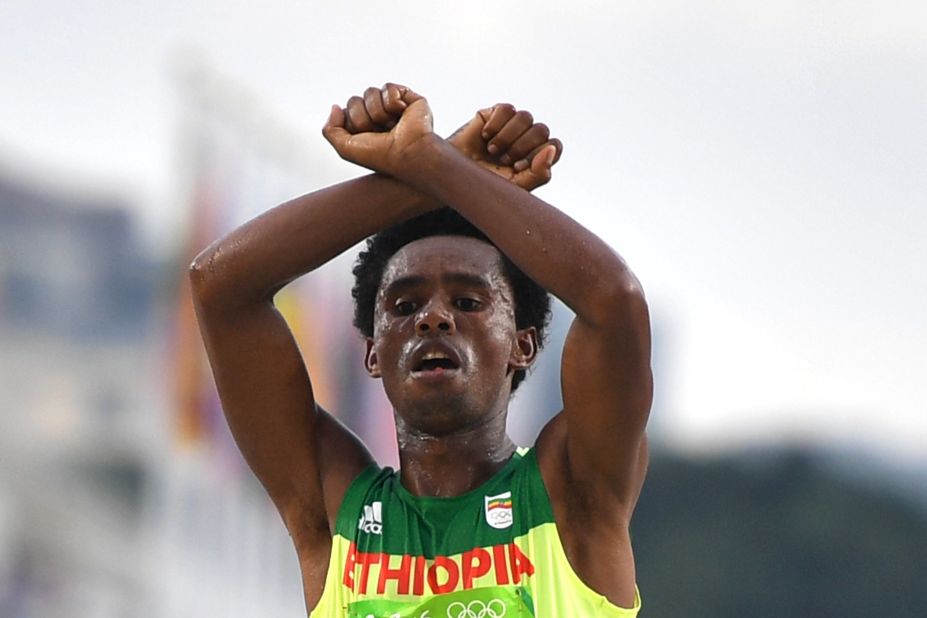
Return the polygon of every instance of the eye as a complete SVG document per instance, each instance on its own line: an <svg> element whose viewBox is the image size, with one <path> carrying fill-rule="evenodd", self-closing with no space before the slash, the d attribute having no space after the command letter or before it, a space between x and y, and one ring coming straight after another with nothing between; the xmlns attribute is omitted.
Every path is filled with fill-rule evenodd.
<svg viewBox="0 0 927 618"><path fill-rule="evenodd" d="M410 315L416 310L417 306L414 302L406 300L398 300L394 306L395 312L400 315Z"/></svg>
<svg viewBox="0 0 927 618"><path fill-rule="evenodd" d="M478 300L471 298L466 297L462 297L455 300L454 303L457 308L465 312L476 311L480 309L482 303Z"/></svg>

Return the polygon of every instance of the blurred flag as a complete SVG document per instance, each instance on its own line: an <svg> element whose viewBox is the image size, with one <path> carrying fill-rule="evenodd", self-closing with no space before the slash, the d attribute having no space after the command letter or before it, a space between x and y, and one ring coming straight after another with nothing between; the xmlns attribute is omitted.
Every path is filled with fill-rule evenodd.
<svg viewBox="0 0 927 618"><path fill-rule="evenodd" d="M289 137L289 133L276 128L279 124L258 116L253 103L195 84L185 96L187 104L181 138L189 189L189 211L181 263L185 267L201 249L237 226L273 206L298 195L320 187L321 183L294 163L292 144L274 144ZM395 464L397 460L391 409L378 382L367 377L363 367L363 342L353 329L350 274L353 255L349 252L324 268L287 286L275 296L275 305L287 320L311 374L316 401L359 432L379 460ZM172 348L168 359L173 374L174 408L174 442L182 450L207 450L240 461L227 430L195 319L185 268L178 268Z"/></svg>

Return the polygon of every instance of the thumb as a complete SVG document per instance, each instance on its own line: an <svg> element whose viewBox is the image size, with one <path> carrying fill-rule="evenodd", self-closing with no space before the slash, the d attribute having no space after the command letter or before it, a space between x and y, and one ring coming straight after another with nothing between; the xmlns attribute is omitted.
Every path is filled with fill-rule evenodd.
<svg viewBox="0 0 927 618"><path fill-rule="evenodd" d="M351 134L345 128L345 122L346 118L345 113L338 105L333 105L328 118L322 129L322 133L326 140L337 149Z"/></svg>
<svg viewBox="0 0 927 618"><path fill-rule="evenodd" d="M551 168L557 156L557 147L551 143L544 147L531 159L530 166L531 173L540 180L540 185L549 181L551 177Z"/></svg>

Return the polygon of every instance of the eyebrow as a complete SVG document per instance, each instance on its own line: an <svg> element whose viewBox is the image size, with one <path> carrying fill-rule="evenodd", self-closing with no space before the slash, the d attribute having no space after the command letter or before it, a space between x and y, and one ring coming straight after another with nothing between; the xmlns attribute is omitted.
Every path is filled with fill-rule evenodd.
<svg viewBox="0 0 927 618"><path fill-rule="evenodd" d="M442 282L486 289L491 289L491 282L485 277L477 274L458 272L450 272L442 275L440 278ZM396 294L428 283L429 278L418 275L410 275L397 278L389 283L384 290L384 294L388 296Z"/></svg>

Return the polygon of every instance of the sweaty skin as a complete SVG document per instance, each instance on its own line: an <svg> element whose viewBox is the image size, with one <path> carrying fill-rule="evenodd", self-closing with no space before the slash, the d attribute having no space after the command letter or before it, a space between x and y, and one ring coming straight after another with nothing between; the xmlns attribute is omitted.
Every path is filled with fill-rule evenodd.
<svg viewBox="0 0 927 618"><path fill-rule="evenodd" d="M628 528L646 470L647 451L644 431L651 401L649 317L640 285L621 259L596 236L528 191L547 182L562 147L528 114L504 103L482 111L447 141L432 133L428 101L406 88L388 83L333 109L323 133L341 157L378 173L306 195L269 211L215 242L195 259L190 272L199 322L229 425L247 461L269 493L294 540L301 566L307 607L313 608L322 593L334 522L347 486L372 460L363 443L314 401L309 376L286 324L273 305L273 294L293 279L315 269L374 232L446 203L482 230L518 267L570 307L576 315L562 352L563 410L542 430L535 447L566 555L581 580L619 606L630 607L634 600L635 573ZM382 381L395 411L403 486L418 495L451 496L471 490L502 467L515 449L504 428L513 371L529 367L537 354L536 332L515 327L511 291L501 272L498 249L479 240L438 236L408 244L390 260L375 306L375 334L367 343L366 369ZM422 358L436 353L452 359L452 367L423 370Z"/></svg>
<svg viewBox="0 0 927 618"><path fill-rule="evenodd" d="M459 496L489 477L509 459L516 447L504 432L512 371L529 367L536 349L534 330L516 331L511 288L502 274L499 251L481 240L454 236L433 236L406 244L389 262L383 278L375 314L375 336L368 341L367 367L373 377L380 377L395 411L402 483L417 495ZM420 358L426 352L441 352L456 368L431 373L415 371ZM460 467L471 469L461 474Z"/></svg>

